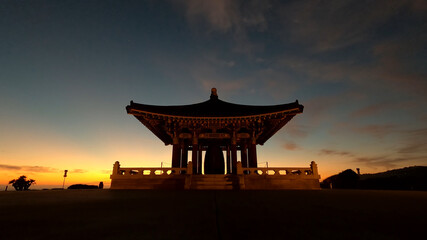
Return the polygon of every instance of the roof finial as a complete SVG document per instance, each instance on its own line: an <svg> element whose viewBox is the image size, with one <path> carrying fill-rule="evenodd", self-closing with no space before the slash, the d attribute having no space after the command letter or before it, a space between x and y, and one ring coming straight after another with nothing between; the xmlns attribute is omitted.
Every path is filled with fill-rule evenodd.
<svg viewBox="0 0 427 240"><path fill-rule="evenodd" d="M210 98L213 99L213 98L218 99L217 90L216 88L212 88L211 90L211 94Z"/></svg>

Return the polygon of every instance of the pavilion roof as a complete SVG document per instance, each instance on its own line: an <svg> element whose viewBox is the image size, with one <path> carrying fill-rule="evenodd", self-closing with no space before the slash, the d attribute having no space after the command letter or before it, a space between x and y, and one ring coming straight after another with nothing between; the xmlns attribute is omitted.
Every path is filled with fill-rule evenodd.
<svg viewBox="0 0 427 240"><path fill-rule="evenodd" d="M200 103L187 105L165 106L151 105L135 103L132 101L126 108L129 114L141 112L152 114L179 117L223 118L236 117L248 117L260 115L272 114L286 111L290 111L300 113L303 111L303 105L301 105L296 101L291 103L276 105L260 106L236 104L220 100L216 95L211 95L209 100Z"/></svg>
<svg viewBox="0 0 427 240"><path fill-rule="evenodd" d="M208 123L209 126L220 129L229 125L246 127L253 126L261 126L257 123L262 123L262 130L254 129L259 132L257 139L257 144L263 144L279 130L297 114L302 113L304 106L299 104L297 101L291 103L276 105L260 106L236 104L223 101L219 99L216 93L216 89L212 89L212 93L210 99L204 102L188 105L164 106L151 105L135 103L133 101L126 107L127 113L133 115L160 139L167 145L172 143L171 128L178 126L190 128L195 125ZM174 125L177 121L179 125Z"/></svg>

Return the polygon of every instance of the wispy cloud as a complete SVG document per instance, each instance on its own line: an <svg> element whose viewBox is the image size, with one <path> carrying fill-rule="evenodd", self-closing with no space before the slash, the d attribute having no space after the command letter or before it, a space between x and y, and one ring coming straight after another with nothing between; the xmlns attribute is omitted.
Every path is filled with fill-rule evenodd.
<svg viewBox="0 0 427 240"><path fill-rule="evenodd" d="M102 174L110 174L113 172L110 170L104 170L100 171Z"/></svg>
<svg viewBox="0 0 427 240"><path fill-rule="evenodd" d="M9 170L20 170L22 167L17 166L9 165L0 164L0 169Z"/></svg>
<svg viewBox="0 0 427 240"><path fill-rule="evenodd" d="M246 79L232 78L227 75L227 71L232 68L236 65L235 61L231 59L223 59L219 57L214 53L209 52L204 54L199 61L194 63L193 67L190 69L190 73L194 81L201 87L204 92L210 92L210 88L216 87L223 98L225 93L235 93L235 92L245 88L250 84Z"/></svg>
<svg viewBox="0 0 427 240"><path fill-rule="evenodd" d="M353 152L333 149L322 149L319 151L319 155L329 155L342 156L351 159L351 162L357 163L361 163L372 169L381 168L390 169L398 167L403 167L408 163L414 161L427 160L427 154L412 154L408 155L407 153L413 153L420 149L423 146L415 145L413 146L407 146L390 151L382 154L380 153L368 156L362 156L363 154L357 154Z"/></svg>
<svg viewBox="0 0 427 240"><path fill-rule="evenodd" d="M355 118L360 118L369 116L376 115L389 108L394 105L391 103L386 103L382 102L382 103L369 104L369 105L362 107L350 114L350 118L354 119Z"/></svg>
<svg viewBox="0 0 427 240"><path fill-rule="evenodd" d="M427 83L425 80L427 76L426 72L421 69L425 67L415 63L422 58L419 53L425 51L425 43L427 40L427 34L418 34L409 38L386 41L378 44L373 47L373 54L377 61L373 67L372 71L378 78L388 83L389 86L401 91L414 94L426 100L425 89L427 89Z"/></svg>
<svg viewBox="0 0 427 240"><path fill-rule="evenodd" d="M235 42L234 50L237 52L247 53L251 53L254 49L259 48L256 44L250 41L247 33L249 30L254 31L263 31L268 27L266 15L271 6L268 1L255 0L243 1L239 1L217 0L213 1L207 0L187 0L185 1L178 1L179 4L184 7L187 19L190 24L200 30L208 34L212 32L226 34L230 34Z"/></svg>
<svg viewBox="0 0 427 240"><path fill-rule="evenodd" d="M418 143L411 143L405 146L401 147L399 147L397 152L401 154L411 154L416 153L422 151L426 151L427 147L427 145L426 143L422 143L416 142Z"/></svg>
<svg viewBox="0 0 427 240"><path fill-rule="evenodd" d="M320 155L337 155L342 156L353 157L354 155L353 153L346 151L339 151L331 149L321 149L319 152Z"/></svg>
<svg viewBox="0 0 427 240"><path fill-rule="evenodd" d="M361 3L360 1L293 1L288 4L281 5L280 10L283 22L295 41L301 43L301 42L312 46L313 50L318 51L324 51L337 49L347 47L366 40L377 29L383 26L388 20L397 15L404 10L415 12L421 12L419 8L425 8L426 4L419 1L370 1Z"/></svg>
<svg viewBox="0 0 427 240"><path fill-rule="evenodd" d="M381 156L367 157L359 157L354 159L354 162L363 163L370 167L374 168L379 167L389 169L395 168L401 166L407 162L426 159L427 157L393 157L385 155Z"/></svg>
<svg viewBox="0 0 427 240"><path fill-rule="evenodd" d="M368 134L372 136L380 139L391 133L398 128L397 127L397 126L389 124L373 124L369 125L366 125L361 127L357 127L352 130L355 132L356 132L364 134Z"/></svg>
<svg viewBox="0 0 427 240"><path fill-rule="evenodd" d="M188 20L194 24L195 24L201 21L205 21L212 31L229 32L244 32L246 27L253 27L261 31L267 27L267 21L265 15L266 11L272 6L266 1L257 0L241 1L218 0L214 1L206 0L187 0L180 2L184 5Z"/></svg>
<svg viewBox="0 0 427 240"><path fill-rule="evenodd" d="M293 121L286 126L286 132L291 136L289 137L296 138L303 138L307 137L308 133L307 128L308 130L307 126L297 124L293 124Z"/></svg>
<svg viewBox="0 0 427 240"><path fill-rule="evenodd" d="M283 144L283 147L287 150L292 150L290 151L300 149L301 147L295 143L290 141L287 141L287 142Z"/></svg>
<svg viewBox="0 0 427 240"><path fill-rule="evenodd" d="M44 173L54 173L59 171L58 169L49 167L37 166L22 166L10 165L0 164L0 169L8 170L13 171L35 172Z"/></svg>
<svg viewBox="0 0 427 240"><path fill-rule="evenodd" d="M396 148L397 153L402 154L413 156L427 156L427 128L420 128L418 129L403 130L401 131L402 137L402 145Z"/></svg>

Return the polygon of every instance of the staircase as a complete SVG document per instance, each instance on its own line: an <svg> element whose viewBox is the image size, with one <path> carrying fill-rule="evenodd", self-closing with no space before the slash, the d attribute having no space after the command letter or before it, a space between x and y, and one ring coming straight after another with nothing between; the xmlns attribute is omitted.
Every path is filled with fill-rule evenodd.
<svg viewBox="0 0 427 240"><path fill-rule="evenodd" d="M208 175L193 175L191 179L191 182L190 189L205 190L226 190L239 189L239 180L237 176L235 175L210 174Z"/></svg>

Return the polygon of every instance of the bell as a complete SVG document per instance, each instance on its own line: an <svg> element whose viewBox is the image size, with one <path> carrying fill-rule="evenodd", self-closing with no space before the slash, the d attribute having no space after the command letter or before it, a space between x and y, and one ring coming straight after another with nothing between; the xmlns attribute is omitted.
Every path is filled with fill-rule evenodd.
<svg viewBox="0 0 427 240"><path fill-rule="evenodd" d="M219 145L215 144L212 144L208 146L205 157L204 172L206 174L224 174L225 170L224 158L223 153Z"/></svg>

